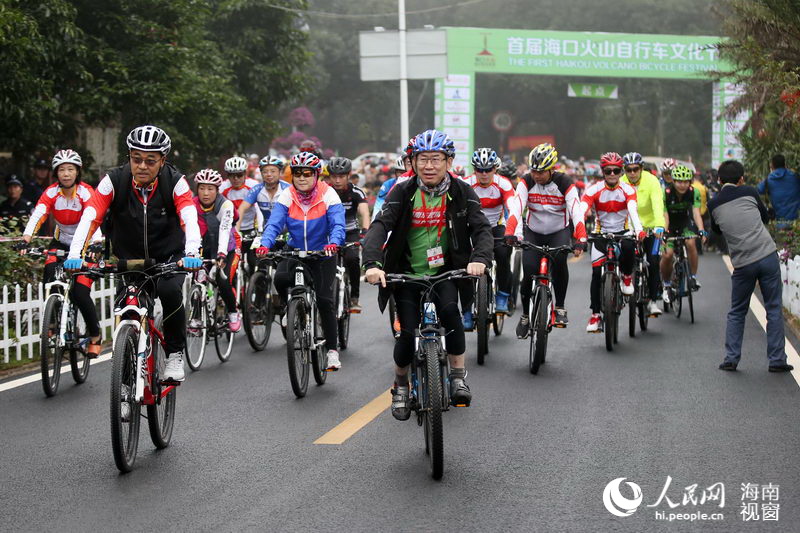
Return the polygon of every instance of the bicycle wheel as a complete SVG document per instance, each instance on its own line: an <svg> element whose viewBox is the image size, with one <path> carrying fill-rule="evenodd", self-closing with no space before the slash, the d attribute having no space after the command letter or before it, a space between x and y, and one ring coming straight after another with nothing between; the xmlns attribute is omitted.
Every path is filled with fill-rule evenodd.
<svg viewBox="0 0 800 533"><path fill-rule="evenodd" d="M387 307L389 311L389 322L390 328L394 337L398 338L400 334L400 331L395 329L395 322L397 318L395 300L392 294L389 298Z"/></svg>
<svg viewBox="0 0 800 533"><path fill-rule="evenodd" d="M221 362L227 362L230 358L235 334L229 330L229 322L227 309L222 298L217 293L214 314L214 340L217 355Z"/></svg>
<svg viewBox="0 0 800 533"><path fill-rule="evenodd" d="M306 395L308 385L310 341L307 330L309 319L304 299L297 297L290 300L287 309L287 357L291 386L294 393L298 398Z"/></svg>
<svg viewBox="0 0 800 533"><path fill-rule="evenodd" d="M545 289L541 286L537 286L533 296L535 304L534 310L531 319L531 329L529 355L529 369L532 374L537 374L540 367L544 362L546 355L548 331L548 315L549 299Z"/></svg>
<svg viewBox="0 0 800 533"><path fill-rule="evenodd" d="M319 310L317 309L315 318L316 322L316 327L317 337L313 339L310 344L312 346L311 351L311 363L315 382L319 385L324 385L327 375L327 351L324 343L325 339L322 331L321 319L319 315ZM311 338L311 332L308 331L309 338Z"/></svg>
<svg viewBox="0 0 800 533"><path fill-rule="evenodd" d="M683 261L679 261L675 266L672 278L672 294L671 305L672 311L676 318L680 318L682 310L682 297L684 292L683 281L684 283L683 266Z"/></svg>
<svg viewBox="0 0 800 533"><path fill-rule="evenodd" d="M69 350L69 358L72 377L77 384L81 384L86 381L90 368L90 360L83 349L82 350L76 341ZM79 340L87 337L85 321L80 313L76 311L73 315L71 328L73 335L73 339Z"/></svg>
<svg viewBox="0 0 800 533"><path fill-rule="evenodd" d="M153 378L156 384L154 394L157 398L155 404L147 406L146 410L150 435L153 443L157 449L164 449L169 445L173 431L176 401L176 386L172 388L166 396L162 396L162 386L159 378L164 374L166 363L166 357L162 346L157 339L152 339L153 352L152 356L158 373ZM161 329L161 321L157 320L156 328Z"/></svg>
<svg viewBox="0 0 800 533"><path fill-rule="evenodd" d="M513 254L512 277L512 281L511 290L508 301L508 308L509 310L507 314L509 317L513 315L516 309L520 289L522 272L522 252L519 251Z"/></svg>
<svg viewBox="0 0 800 533"><path fill-rule="evenodd" d="M606 272L603 279L603 301L602 299L605 340L606 350L613 351L616 311L617 305L615 298L614 284L618 282L613 272Z"/></svg>
<svg viewBox="0 0 800 533"><path fill-rule="evenodd" d="M690 318L691 323L694 323L693 293L690 275L689 274L690 270L686 267L686 274L684 277L684 285L686 288L686 293L689 312Z"/></svg>
<svg viewBox="0 0 800 533"><path fill-rule="evenodd" d="M350 287L349 278L345 275L344 282L345 286L344 295L344 299L342 307L343 311L341 317L338 318L338 334L339 346L341 350L347 349L349 340L350 322L351 313L350 310Z"/></svg>
<svg viewBox="0 0 800 533"><path fill-rule="evenodd" d="M426 450L428 450L432 477L438 480L443 476L443 456L442 391L442 382L441 367L439 359L439 344L434 342L427 342L424 349L425 365L425 375L422 376L423 384L424 403L427 410L425 421Z"/></svg>
<svg viewBox="0 0 800 533"><path fill-rule="evenodd" d="M59 347L60 325L60 320L64 299L61 294L53 293L47 299L41 325L40 342L40 357L41 379L44 392L47 397L53 397L57 392L60 380L61 363L63 349Z"/></svg>
<svg viewBox="0 0 800 533"><path fill-rule="evenodd" d="M641 331L646 331L647 329L649 318L649 310L646 302L649 297L649 276L646 268L640 273L639 294L637 300L638 309L639 325Z"/></svg>
<svg viewBox="0 0 800 533"><path fill-rule="evenodd" d="M485 357L488 352L488 330L489 326L488 307L489 288L487 275L483 275L477 279L476 289L475 308L476 308L475 325L477 332L477 362L480 366L484 364Z"/></svg>
<svg viewBox="0 0 800 533"><path fill-rule="evenodd" d="M244 297L242 301L242 310L243 326L250 345L256 351L264 350L270 337L271 327L274 317L273 301L269 291L270 280L264 271L256 271L251 277L247 284Z"/></svg>
<svg viewBox="0 0 800 533"><path fill-rule="evenodd" d="M207 308L203 297L204 287L201 285L193 284L190 290L188 300L188 316L186 346L186 358L189 368L196 372L201 366L203 361L207 343L208 327Z"/></svg>
<svg viewBox="0 0 800 533"><path fill-rule="evenodd" d="M636 332L637 318L636 316L638 311L639 305L638 296L639 298L639 285L640 279L637 273L634 270L633 278L634 292L630 297L628 302L629 312L629 336L633 338Z"/></svg>
<svg viewBox="0 0 800 533"><path fill-rule="evenodd" d="M113 348L111 382L110 407L110 424L113 456L117 467L123 473L131 471L134 464L138 447L141 405L135 401L136 363L137 355L136 351L138 331L132 324L125 324L120 328ZM127 416L123 415L123 401L128 405Z"/></svg>

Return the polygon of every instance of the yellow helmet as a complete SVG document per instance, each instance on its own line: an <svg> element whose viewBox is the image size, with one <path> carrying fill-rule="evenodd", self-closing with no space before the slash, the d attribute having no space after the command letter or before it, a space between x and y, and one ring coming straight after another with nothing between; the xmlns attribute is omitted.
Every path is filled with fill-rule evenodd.
<svg viewBox="0 0 800 533"><path fill-rule="evenodd" d="M542 143L532 149L528 156L528 163L530 170L539 172L553 169L556 165L558 161L558 154L555 148L550 143Z"/></svg>

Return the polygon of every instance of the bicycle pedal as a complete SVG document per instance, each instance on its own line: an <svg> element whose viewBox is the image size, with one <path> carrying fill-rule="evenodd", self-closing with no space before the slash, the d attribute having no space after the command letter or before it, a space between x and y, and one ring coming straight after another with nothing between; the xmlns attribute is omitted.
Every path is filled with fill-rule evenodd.
<svg viewBox="0 0 800 533"><path fill-rule="evenodd" d="M174 381L170 380L170 381L161 380L160 383L161 386L179 386L183 383L180 381Z"/></svg>
<svg viewBox="0 0 800 533"><path fill-rule="evenodd" d="M336 372L340 369L338 368L326 368L325 371L328 372Z"/></svg>
<svg viewBox="0 0 800 533"><path fill-rule="evenodd" d="M350 312L350 314L360 314L361 312L361 310L351 309Z"/></svg>

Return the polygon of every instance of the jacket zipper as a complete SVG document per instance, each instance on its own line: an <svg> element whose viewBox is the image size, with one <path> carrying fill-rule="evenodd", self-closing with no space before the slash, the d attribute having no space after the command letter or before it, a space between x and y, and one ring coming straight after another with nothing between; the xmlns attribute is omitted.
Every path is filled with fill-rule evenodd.
<svg viewBox="0 0 800 533"><path fill-rule="evenodd" d="M143 202L144 220L144 251L145 259L149 259L148 235L148 228L147 223L148 219L147 214L147 201Z"/></svg>

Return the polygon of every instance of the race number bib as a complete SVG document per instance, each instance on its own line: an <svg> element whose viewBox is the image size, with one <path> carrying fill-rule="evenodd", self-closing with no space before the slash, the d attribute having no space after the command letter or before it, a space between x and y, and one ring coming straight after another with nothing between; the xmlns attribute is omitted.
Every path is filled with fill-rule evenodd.
<svg viewBox="0 0 800 533"><path fill-rule="evenodd" d="M444 259L443 250L441 246L438 246L427 249L427 256L428 266L431 268L438 268L444 266Z"/></svg>

